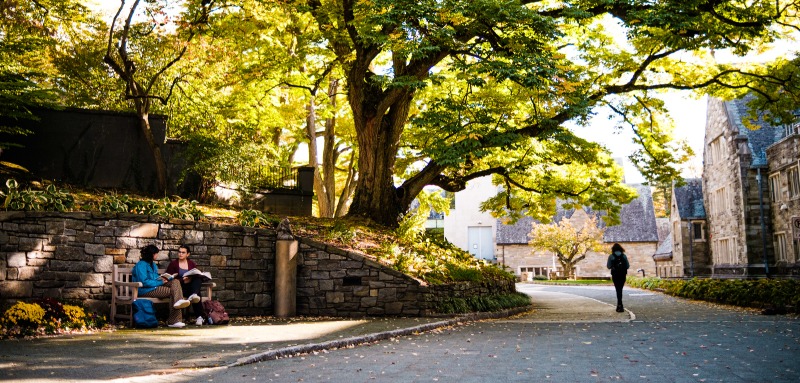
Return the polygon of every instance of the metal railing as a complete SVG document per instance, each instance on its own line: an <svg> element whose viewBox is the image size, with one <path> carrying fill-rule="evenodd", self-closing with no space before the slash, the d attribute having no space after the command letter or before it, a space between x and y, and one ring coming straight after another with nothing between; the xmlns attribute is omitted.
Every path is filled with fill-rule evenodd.
<svg viewBox="0 0 800 383"><path fill-rule="evenodd" d="M234 181L239 180L244 181L249 186L260 189L278 189L299 190L300 186L298 180L298 170L289 167L265 166L256 165L252 166L228 167L221 175L222 180Z"/></svg>

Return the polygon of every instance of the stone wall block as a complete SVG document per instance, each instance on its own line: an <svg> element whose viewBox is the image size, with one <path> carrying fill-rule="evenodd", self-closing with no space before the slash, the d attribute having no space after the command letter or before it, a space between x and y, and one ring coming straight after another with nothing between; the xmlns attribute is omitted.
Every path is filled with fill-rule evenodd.
<svg viewBox="0 0 800 383"><path fill-rule="evenodd" d="M17 253L11 253L7 255L7 267L23 267L27 265L27 258L25 253L19 252Z"/></svg>
<svg viewBox="0 0 800 383"><path fill-rule="evenodd" d="M18 269L18 274L16 280L35 280L38 276L41 271L41 267L22 267Z"/></svg>
<svg viewBox="0 0 800 383"><path fill-rule="evenodd" d="M103 286L105 282L103 274L82 274L80 278L79 285L82 287L99 287Z"/></svg>
<svg viewBox="0 0 800 383"><path fill-rule="evenodd" d="M264 267L264 262L261 260L250 260L246 261L240 261L240 263L239 267L243 269L256 270L265 268Z"/></svg>
<svg viewBox="0 0 800 383"><path fill-rule="evenodd" d="M95 242L95 237L93 232L87 231L77 231L75 234L76 242L88 243L92 243Z"/></svg>
<svg viewBox="0 0 800 383"><path fill-rule="evenodd" d="M333 280L329 279L323 279L318 281L318 289L321 291L333 291L334 289L334 284Z"/></svg>
<svg viewBox="0 0 800 383"><path fill-rule="evenodd" d="M66 228L65 220L57 220L55 221L48 221L45 223L46 233L55 235L56 234L63 234Z"/></svg>
<svg viewBox="0 0 800 383"><path fill-rule="evenodd" d="M253 304L255 308L267 310L265 309L272 309L272 296L268 294L254 294Z"/></svg>
<svg viewBox="0 0 800 383"><path fill-rule="evenodd" d="M93 268L95 272L100 273L108 273L113 272L114 256L108 255L103 255L94 258L94 264Z"/></svg>
<svg viewBox="0 0 800 383"><path fill-rule="evenodd" d="M73 246L60 246L55 249L54 255L54 259L62 261L70 261L91 262L93 258L92 256L85 253L83 246L79 247Z"/></svg>
<svg viewBox="0 0 800 383"><path fill-rule="evenodd" d="M212 255L211 257L210 255L210 266L215 267L225 267L227 264L227 257L223 256L216 256Z"/></svg>
<svg viewBox="0 0 800 383"><path fill-rule="evenodd" d="M114 237L115 235L115 228L112 226L101 226L96 228L94 235L97 237Z"/></svg>
<svg viewBox="0 0 800 383"><path fill-rule="evenodd" d="M33 282L29 281L5 281L0 283L0 295L4 298L27 298L32 296L33 288Z"/></svg>
<svg viewBox="0 0 800 383"><path fill-rule="evenodd" d="M27 265L29 266L33 266L38 267L45 266L48 264L49 260L48 259L32 258L34 259L31 258L27 259Z"/></svg>
<svg viewBox="0 0 800 383"><path fill-rule="evenodd" d="M159 239L166 240L182 240L184 237L184 230L180 230L172 229L168 230L164 229L166 230L160 230L159 235Z"/></svg>
<svg viewBox="0 0 800 383"><path fill-rule="evenodd" d="M186 244L203 244L204 233L203 231L195 230L186 230L184 234L183 241Z"/></svg>
<svg viewBox="0 0 800 383"><path fill-rule="evenodd" d="M329 304L334 303L332 304L337 304L345 302L344 295L342 292L327 292L325 296L326 302Z"/></svg>
<svg viewBox="0 0 800 383"><path fill-rule="evenodd" d="M101 244L97 244L87 243L84 246L84 250L86 254L95 255L104 255L106 254L105 250L105 246Z"/></svg>
<svg viewBox="0 0 800 383"><path fill-rule="evenodd" d="M41 224L24 223L19 225L19 231L26 233L40 233L40 234L45 232L45 225Z"/></svg>
<svg viewBox="0 0 800 383"><path fill-rule="evenodd" d="M93 262L90 261L86 262L76 261L72 261L52 260L50 263L50 270L57 271L84 272L91 272L93 269Z"/></svg>
<svg viewBox="0 0 800 383"><path fill-rule="evenodd" d="M9 235L5 232L4 231L0 231L0 245L4 245L9 243L9 239L10 239Z"/></svg>
<svg viewBox="0 0 800 383"><path fill-rule="evenodd" d="M42 249L42 244L44 240L40 238L32 238L20 237L17 246L20 251L37 251Z"/></svg>
<svg viewBox="0 0 800 383"><path fill-rule="evenodd" d="M234 247L233 249L233 253L232 257L235 259L248 259L246 260L252 259L252 253L250 248L242 247Z"/></svg>
<svg viewBox="0 0 800 383"><path fill-rule="evenodd" d="M11 280L17 280L19 275L19 268L7 268L5 273L6 277L6 279Z"/></svg>

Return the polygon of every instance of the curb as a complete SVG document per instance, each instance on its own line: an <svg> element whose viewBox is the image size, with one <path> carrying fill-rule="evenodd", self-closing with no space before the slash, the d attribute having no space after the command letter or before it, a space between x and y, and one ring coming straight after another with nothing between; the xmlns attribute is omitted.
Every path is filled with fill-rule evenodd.
<svg viewBox="0 0 800 383"><path fill-rule="evenodd" d="M421 325L402 329L386 331L319 343L315 343L281 348L242 358L234 362L224 366L225 368L234 367L266 361L327 350L351 347L363 344L376 342L387 339L431 331L446 327L482 320L504 318L531 310L532 306L526 306L497 312L481 312L462 315L451 319Z"/></svg>

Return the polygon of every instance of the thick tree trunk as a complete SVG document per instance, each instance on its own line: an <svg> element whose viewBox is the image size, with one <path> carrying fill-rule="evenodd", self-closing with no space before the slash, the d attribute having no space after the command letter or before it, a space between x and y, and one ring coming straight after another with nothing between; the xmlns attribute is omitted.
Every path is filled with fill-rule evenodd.
<svg viewBox="0 0 800 383"><path fill-rule="evenodd" d="M166 165L159 144L155 140L149 120L149 107L143 102L136 100L136 110L139 120L140 128L151 151L154 161L158 185L158 190L159 194L166 194L167 190L167 176Z"/></svg>
<svg viewBox="0 0 800 383"><path fill-rule="evenodd" d="M358 108L353 108L357 137L359 146L358 177L354 196L348 215L368 218L378 223L392 227L396 227L402 214L408 209L410 201L402 196L402 189L398 189L393 182L394 172L400 137L407 119L412 93L408 92L401 96L397 96L384 115L378 108L381 99L370 101L368 97L362 98ZM350 98L351 106L354 100L353 87L351 87Z"/></svg>

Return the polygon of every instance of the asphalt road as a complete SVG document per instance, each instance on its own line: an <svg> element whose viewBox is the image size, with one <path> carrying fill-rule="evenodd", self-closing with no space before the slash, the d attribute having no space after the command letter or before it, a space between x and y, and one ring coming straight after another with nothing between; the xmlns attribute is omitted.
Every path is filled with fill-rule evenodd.
<svg viewBox="0 0 800 383"><path fill-rule="evenodd" d="M195 381L232 382L613 382L799 382L800 377L800 322L793 316L763 316L757 312L688 301L642 290L626 289L624 298L626 313L614 313L614 287L576 287L521 284L517 289L532 295L535 308L532 312L508 319L482 321L421 334L399 337L367 345L231 367L182 372L178 375L139 377L137 381L186 382Z"/></svg>

